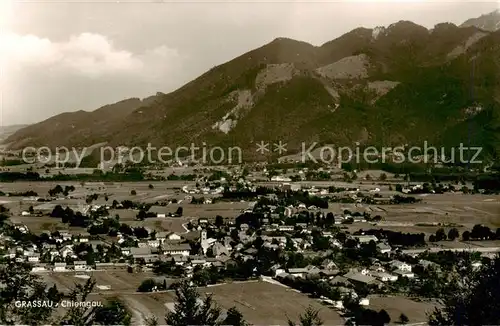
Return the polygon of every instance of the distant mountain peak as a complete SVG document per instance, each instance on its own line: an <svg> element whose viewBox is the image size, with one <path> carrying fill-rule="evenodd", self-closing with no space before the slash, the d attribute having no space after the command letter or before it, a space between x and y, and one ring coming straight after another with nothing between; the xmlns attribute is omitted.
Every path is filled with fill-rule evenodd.
<svg viewBox="0 0 500 326"><path fill-rule="evenodd" d="M460 27L467 27L474 26L483 30L488 31L495 31L500 30L500 9L497 10L480 16L480 17L470 19L464 22Z"/></svg>

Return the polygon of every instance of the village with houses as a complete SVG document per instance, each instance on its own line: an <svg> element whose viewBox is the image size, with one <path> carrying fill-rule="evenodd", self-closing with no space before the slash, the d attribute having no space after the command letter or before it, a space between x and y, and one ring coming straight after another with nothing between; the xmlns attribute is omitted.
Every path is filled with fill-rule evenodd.
<svg viewBox="0 0 500 326"><path fill-rule="evenodd" d="M322 318L334 324L344 323L353 316L352 305L378 314L386 322L422 323L430 311L439 306L439 298L449 290L450 279L460 277L463 268L479 269L484 262L494 257L500 249L500 231L483 219L496 205L497 195L488 195L472 186L405 181L400 176L379 171L323 171L339 181L316 181L308 168L279 169L263 166L256 168L222 167L203 171L190 181L156 181L137 183L97 182L25 182L3 185L2 215L6 216L0 237L0 248L4 261L30 265L30 272L63 292L89 279L96 279L95 298L118 295L132 307L141 303L133 312L134 320L144 320L153 314L160 318L173 309L173 291L180 280L187 280L202 292L212 294L227 305L236 306L248 322L258 325L269 319L276 324L286 323L286 316L299 313L288 306L280 308L280 299L295 298L302 307L315 306ZM224 297L226 288L237 287L241 293L234 298ZM194 170L187 167L178 167L175 174L189 176ZM449 210L448 201L454 201L453 212Z"/></svg>

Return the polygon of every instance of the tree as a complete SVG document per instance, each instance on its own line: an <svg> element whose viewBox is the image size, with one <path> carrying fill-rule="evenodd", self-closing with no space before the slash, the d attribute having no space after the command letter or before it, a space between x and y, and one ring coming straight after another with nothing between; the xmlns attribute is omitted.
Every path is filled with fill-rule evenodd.
<svg viewBox="0 0 500 326"><path fill-rule="evenodd" d="M155 289L156 285L155 281L152 279L146 279L140 284L137 290L139 292L151 292Z"/></svg>
<svg viewBox="0 0 500 326"><path fill-rule="evenodd" d="M464 233L463 231L462 237L463 241L469 241L470 237L470 233L469 231L465 231Z"/></svg>
<svg viewBox="0 0 500 326"><path fill-rule="evenodd" d="M149 184L148 187L150 189L154 189L154 186L151 184Z"/></svg>
<svg viewBox="0 0 500 326"><path fill-rule="evenodd" d="M220 309L213 300L211 295L207 296L201 303L199 302L200 296L194 287L191 287L188 281L183 281L175 288L176 298L174 312L168 313L165 319L167 324L171 326L200 325L217 325L221 313Z"/></svg>
<svg viewBox="0 0 500 326"><path fill-rule="evenodd" d="M219 228L223 226L224 224L224 220L222 216L221 215L217 215L215 219L215 226Z"/></svg>
<svg viewBox="0 0 500 326"><path fill-rule="evenodd" d="M240 326L246 326L249 324L244 320L243 316L240 311L238 311L236 307L232 307L227 311L227 315L223 322L222 323L223 325Z"/></svg>
<svg viewBox="0 0 500 326"><path fill-rule="evenodd" d="M403 313L401 313L401 315L399 317L399 323L402 324L407 324L409 322L409 318Z"/></svg>
<svg viewBox="0 0 500 326"><path fill-rule="evenodd" d="M125 325L127 326L131 324L131 320L132 314L127 308L124 303L117 298L112 298L102 307L97 307L94 314L93 321L93 325Z"/></svg>
<svg viewBox="0 0 500 326"><path fill-rule="evenodd" d="M386 181L387 177L388 176L384 173L383 173L379 176L379 180L382 181Z"/></svg>
<svg viewBox="0 0 500 326"><path fill-rule="evenodd" d="M500 257L498 254L489 264L485 264L479 272L468 271L466 275L461 275L456 281L456 288L447 295L443 301L443 308L436 308L429 316L429 325L500 325L500 292L495 289L500 289Z"/></svg>
<svg viewBox="0 0 500 326"><path fill-rule="evenodd" d="M444 229L441 228L436 231L436 241L439 241L446 240L446 235Z"/></svg>
<svg viewBox="0 0 500 326"><path fill-rule="evenodd" d="M453 228L449 230L448 235L448 240L454 241L455 239L459 238L459 231L455 228Z"/></svg>
<svg viewBox="0 0 500 326"><path fill-rule="evenodd" d="M319 310L315 309L311 306L309 306L303 314L299 316L300 325L303 326L319 326L323 325L323 321L322 320L319 316ZM288 318L288 325L291 326L296 326L296 323L292 321Z"/></svg>
<svg viewBox="0 0 500 326"><path fill-rule="evenodd" d="M148 326L157 326L159 325L158 318L155 316L152 316L145 318L145 325Z"/></svg>
<svg viewBox="0 0 500 326"><path fill-rule="evenodd" d="M136 195L136 190L131 190L130 193L132 195Z"/></svg>
<svg viewBox="0 0 500 326"><path fill-rule="evenodd" d="M54 295L50 294L51 290L46 290L46 286L36 275L30 274L31 268L29 264L9 262L0 266L0 284L4 285L0 289L0 324L7 325L21 324L30 325L44 324L49 323L54 307L17 307L15 303L24 301L28 302L41 301L45 301L55 299Z"/></svg>
<svg viewBox="0 0 500 326"><path fill-rule="evenodd" d="M389 315L386 310L383 309L379 311L378 315L380 322L384 323L382 324L386 324L390 323L391 319Z"/></svg>

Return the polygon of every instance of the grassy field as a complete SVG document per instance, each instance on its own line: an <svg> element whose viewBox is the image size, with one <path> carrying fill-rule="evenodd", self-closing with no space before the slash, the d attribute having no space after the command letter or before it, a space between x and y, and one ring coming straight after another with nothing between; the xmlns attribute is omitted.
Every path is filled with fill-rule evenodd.
<svg viewBox="0 0 500 326"><path fill-rule="evenodd" d="M119 269L117 270L83 272L62 272L54 273L52 272L39 274L48 285L56 284L59 290L63 291L67 291L73 288L75 284L82 284L86 282L88 278L79 277L79 275L86 275L96 280L96 286L110 286L110 289L106 291L101 291L97 288L93 289L95 293L102 293L109 292L113 293L118 292L135 292L143 280L154 277L154 274L149 272L133 273L129 273L125 270Z"/></svg>
<svg viewBox="0 0 500 326"><path fill-rule="evenodd" d="M216 301L223 307L227 309L235 305L242 313L248 322L257 325L287 325L287 316L293 320L297 321L300 314L310 305L320 310L320 315L323 320L325 325L338 325L343 324L343 320L336 311L323 305L317 301L310 298L305 295L279 285L276 285L265 282L257 282L253 283L237 283L229 284L203 289L204 292L212 293Z"/></svg>
<svg viewBox="0 0 500 326"><path fill-rule="evenodd" d="M325 325L338 325L343 324L343 320L336 311L301 293L281 286L259 281L250 281L239 283L223 284L198 289L201 295L212 294L219 307L226 310L234 306L243 314L245 319L252 324L259 325L287 325L287 317L297 321L299 315L310 305L319 310ZM134 315L135 321L139 323L149 316L155 315L161 322L175 302L175 295L172 291L153 293L140 293L135 291L142 281L154 275L148 273L130 274L125 271L110 271L102 272L97 271L90 273L85 273L96 279L96 288L88 300L103 301L111 297L118 297L128 304ZM60 290L67 290L73 287L75 283L84 283L86 279L76 277L74 273L52 273L42 274L44 279L49 285L56 284ZM110 286L110 290L98 290L98 285Z"/></svg>
<svg viewBox="0 0 500 326"><path fill-rule="evenodd" d="M482 224L495 228L500 227L500 196L492 195L466 195L459 193L414 195L423 201L417 204L397 205L373 205L330 203L325 212L341 213L345 210L363 212L381 216L384 220L376 226L368 224L355 224L348 226L350 231L375 227L398 231L431 234L443 225L447 226L454 225L461 232L469 230L476 224ZM53 204L68 205L77 205L85 202L85 197L93 193L102 194L95 203L105 205L104 193L108 196L108 204L115 200L121 201L126 199L148 203L173 199L183 200L186 195L178 189L185 185L195 186L193 182L175 181L152 182L153 189L149 188L149 182L110 183L88 183L83 186L73 182L20 182L1 184L0 189L5 192L18 192L32 190L43 196L57 184L75 186L76 190L71 194L76 198L52 201ZM249 204L244 202L219 202L212 204L195 205L184 202L151 209L160 213L174 212L180 205L183 209L183 214L186 219L173 220L163 219L149 219L144 222L133 221L137 212L121 210L109 212L113 215L118 213L122 220L135 226L142 225L161 230L184 232L182 225L190 219L196 220L201 217L213 218L218 215L228 218L236 218ZM67 227L50 218L21 217L20 212L38 204L18 197L1 197L0 202L12 210L15 222L23 222L32 230L57 229L67 229ZM373 183L364 181L350 184L339 182L303 182L304 186L343 186L358 187L365 190L374 188ZM388 190L388 186L378 186L385 197L396 193ZM197 197L211 197L198 193ZM129 194L133 190L137 191L136 195ZM278 185L279 183L260 183Z"/></svg>
<svg viewBox="0 0 500 326"><path fill-rule="evenodd" d="M386 310L391 318L390 324L398 324L399 317L403 312L409 319L409 324L427 322L427 314L433 311L437 305L429 302L419 302L411 300L411 299L399 296L392 297L370 297L370 308L378 311L382 309Z"/></svg>

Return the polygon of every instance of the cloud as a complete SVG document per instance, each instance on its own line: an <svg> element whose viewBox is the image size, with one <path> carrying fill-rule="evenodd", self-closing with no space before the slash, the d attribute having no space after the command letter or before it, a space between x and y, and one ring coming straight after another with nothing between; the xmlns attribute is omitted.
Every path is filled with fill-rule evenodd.
<svg viewBox="0 0 500 326"><path fill-rule="evenodd" d="M24 35L8 32L0 34L0 63L3 68L0 87L3 97L0 109L0 124L33 123L64 111L87 110L94 110L103 105L113 103L123 99L134 97L147 97L159 91L164 92L178 87L180 83L187 82L184 78L185 57L175 49L162 45L139 51L132 51L118 47L106 36L96 33L82 33L70 36L64 40L56 41L30 34Z"/></svg>
<svg viewBox="0 0 500 326"><path fill-rule="evenodd" d="M13 33L6 33L0 36L0 61L9 74L10 68L45 67L58 71L80 75L84 77L97 78L112 74L132 74L147 77L147 72L158 71L159 66L151 67L151 65L161 64L166 65L173 60L179 61L180 57L177 51L164 46L147 50L142 53L135 54L129 51L115 48L113 44L107 37L98 34L84 33L71 37L65 42L53 42L45 38L40 38L34 35L20 35ZM177 61L172 66L178 65Z"/></svg>

